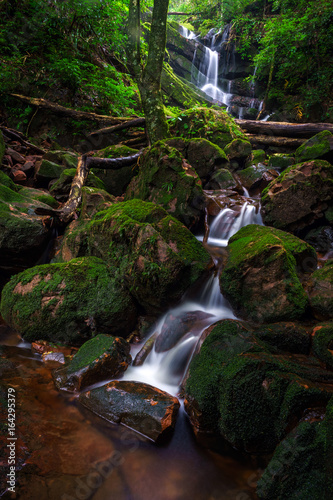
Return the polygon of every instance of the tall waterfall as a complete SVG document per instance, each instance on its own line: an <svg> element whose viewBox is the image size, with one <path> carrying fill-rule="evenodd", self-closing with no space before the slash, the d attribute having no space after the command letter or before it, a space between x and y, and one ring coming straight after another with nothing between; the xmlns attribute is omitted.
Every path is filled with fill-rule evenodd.
<svg viewBox="0 0 333 500"><path fill-rule="evenodd" d="M218 273L212 274L195 297L189 295L185 297L180 305L168 311L151 329L151 339L155 341L152 349L142 366L129 368L125 373L123 379L141 381L160 388L174 395L178 393L180 384L186 372L189 363L203 331L209 326L222 319L236 319L229 305L220 292ZM228 244L228 239L243 226L253 223L262 224L261 216L252 202L245 202L238 216L230 209L224 209L216 216L211 226L208 241L208 245L224 247ZM132 351L132 355L137 354Z"/></svg>

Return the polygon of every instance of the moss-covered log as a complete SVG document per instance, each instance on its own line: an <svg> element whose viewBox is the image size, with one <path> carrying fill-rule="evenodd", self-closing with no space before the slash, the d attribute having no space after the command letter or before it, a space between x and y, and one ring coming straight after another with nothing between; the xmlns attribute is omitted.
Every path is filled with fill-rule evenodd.
<svg viewBox="0 0 333 500"><path fill-rule="evenodd" d="M333 124L329 123L305 123L297 124L299 123L276 122L267 122L251 120L236 119L235 122L244 130L249 133L275 136L308 138L324 130L328 130L333 132Z"/></svg>

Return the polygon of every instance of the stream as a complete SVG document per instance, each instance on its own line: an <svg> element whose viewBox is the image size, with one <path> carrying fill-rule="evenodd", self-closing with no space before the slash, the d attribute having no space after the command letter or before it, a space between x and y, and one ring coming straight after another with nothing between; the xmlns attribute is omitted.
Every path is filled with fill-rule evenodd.
<svg viewBox="0 0 333 500"><path fill-rule="evenodd" d="M30 345L23 341L3 323L0 327L0 339L6 358L15 365L15 373L5 382L17 390L18 412L18 425L26 431L30 437L20 435L17 444L18 463L17 476L21 494L16 498L39 499L147 500L244 500L255 499L254 488L258 473L256 468L236 453L216 453L203 447L196 441L182 404L174 433L168 442L157 445L127 427L116 425L101 419L79 405L76 396L60 393L55 389L52 378L52 364L43 364L39 355L31 353ZM153 349L141 366L132 366L124 373L123 380L143 381L168 392L173 395L179 395L181 384L192 355L204 330L219 319L234 318L232 311L220 292L218 276L222 252L230 237L243 225L262 222L255 200L248 198L238 212L225 208L211 221L209 235L198 236L211 251L216 269L199 291L189 291L180 304L163 315L150 331L157 336ZM170 318L183 325L194 315L196 322L189 322L191 328L171 329L175 337L169 336L168 322ZM132 347L133 360L143 344L139 344Z"/></svg>

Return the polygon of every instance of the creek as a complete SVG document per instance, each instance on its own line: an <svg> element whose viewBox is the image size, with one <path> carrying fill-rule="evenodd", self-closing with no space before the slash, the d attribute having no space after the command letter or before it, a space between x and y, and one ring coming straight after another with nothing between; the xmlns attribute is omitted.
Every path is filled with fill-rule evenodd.
<svg viewBox="0 0 333 500"><path fill-rule="evenodd" d="M18 480L23 487L24 498L50 499L54 498L71 499L75 498L101 500L246 500L254 498L254 484L257 473L256 468L243 458L230 452L219 454L200 446L194 437L182 405L174 433L168 442L156 445L126 427L104 421L79 405L76 397L58 393L55 389L52 378L52 363L45 365L38 354L31 355L30 345L24 342L4 325L0 325L0 342L4 347L7 359L15 364L15 375L5 381L16 389L20 404L18 424L29 430L30 443L19 440L17 447L19 465ZM235 211L228 208L222 209L218 215L212 218L209 234L198 236L210 250L215 264L215 271L198 290L190 291L178 306L170 310L160 318L151 330L151 334L158 334L154 348L141 366L129 367L122 379L142 381L178 396L188 365L202 333L208 326L221 319L234 318L233 312L221 294L219 287L218 274L224 249L230 236L244 225L251 223L262 223L256 200L245 198L242 207ZM133 359L142 346L137 345L132 348ZM183 328L174 328L175 323Z"/></svg>

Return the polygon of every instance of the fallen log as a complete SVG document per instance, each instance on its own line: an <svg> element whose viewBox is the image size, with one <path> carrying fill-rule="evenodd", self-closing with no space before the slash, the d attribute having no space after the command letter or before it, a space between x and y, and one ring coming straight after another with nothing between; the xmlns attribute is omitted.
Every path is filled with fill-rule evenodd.
<svg viewBox="0 0 333 500"><path fill-rule="evenodd" d="M4 135L5 139L7 138L8 140L21 142L21 144L32 150L33 150L39 154L44 154L47 152L46 151L33 144L29 142L25 136L21 133L5 127L4 126L0 126L0 128Z"/></svg>
<svg viewBox="0 0 333 500"><path fill-rule="evenodd" d="M11 96L29 104L40 108L45 109L55 114L68 117L73 118L77 120L83 120L96 121L102 123L108 123L114 125L124 122L128 122L130 118L122 117L113 117L105 115L99 115L95 113L74 110L74 109L65 107L42 98L33 98L25 96L18 94L9 94Z"/></svg>
<svg viewBox="0 0 333 500"><path fill-rule="evenodd" d="M100 129L89 134L88 137L94 137L100 135L104 135L121 130L128 128L135 127L144 126L146 121L145 118L141 117L142 118L138 118L131 120L112 126Z"/></svg>
<svg viewBox="0 0 333 500"><path fill-rule="evenodd" d="M328 130L333 133L333 124L329 123L300 123L302 124L283 122L267 122L251 120L235 119L235 122L245 131L253 134L262 135L267 135L287 137L309 138L324 130Z"/></svg>
<svg viewBox="0 0 333 500"><path fill-rule="evenodd" d="M105 170L108 169L117 170L127 166L135 165L142 152L140 152L130 156L117 158L108 158L88 157L86 161L86 165L88 169L92 168L96 168Z"/></svg>
<svg viewBox="0 0 333 500"><path fill-rule="evenodd" d="M195 15L194 13L180 12L168 12L167 16L173 15L184 16L188 16Z"/></svg>
<svg viewBox="0 0 333 500"><path fill-rule="evenodd" d="M252 145L259 145L272 146L283 147L294 148L296 149L306 142L307 139L295 138L282 137L278 136L258 135L250 134L246 134L249 141Z"/></svg>

